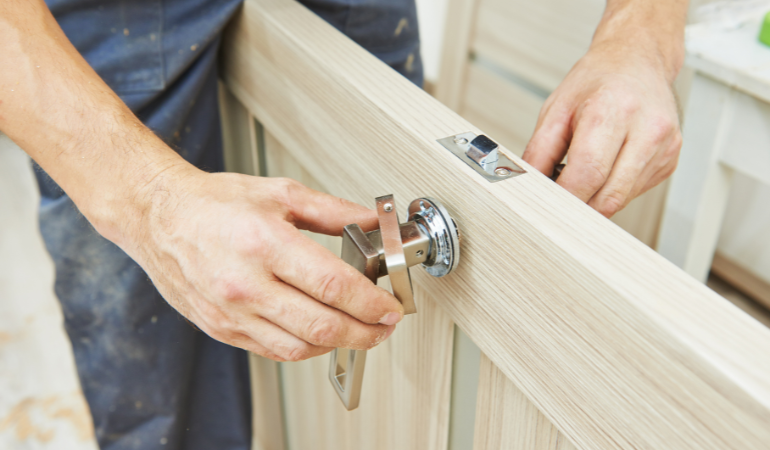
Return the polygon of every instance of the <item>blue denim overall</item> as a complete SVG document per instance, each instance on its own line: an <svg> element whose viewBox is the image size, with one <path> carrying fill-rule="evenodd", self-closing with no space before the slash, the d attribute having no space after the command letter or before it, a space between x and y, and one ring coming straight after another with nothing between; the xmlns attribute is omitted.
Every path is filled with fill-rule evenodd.
<svg viewBox="0 0 770 450"><path fill-rule="evenodd" d="M218 342L196 330L165 302L141 268L117 247L97 234L63 191L37 166L36 170L42 196L40 216L42 234L56 265L55 290L64 310L66 330L72 342L81 383L92 412L97 438L102 450L246 450L250 448L251 410L246 352ZM108 84L151 129L192 164L207 171L221 171L223 167L217 99L217 54L223 27L236 12L241 0L47 0L48 6L73 44ZM306 0L305 5L418 85L423 82L414 0Z"/></svg>

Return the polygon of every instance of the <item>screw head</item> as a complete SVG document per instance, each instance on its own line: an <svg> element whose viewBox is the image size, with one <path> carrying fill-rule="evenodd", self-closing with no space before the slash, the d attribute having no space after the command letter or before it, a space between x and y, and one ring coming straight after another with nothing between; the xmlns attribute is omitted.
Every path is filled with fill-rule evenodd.
<svg viewBox="0 0 770 450"><path fill-rule="evenodd" d="M468 140L466 138L460 137L455 137L453 141L457 144L463 145L468 144Z"/></svg>
<svg viewBox="0 0 770 450"><path fill-rule="evenodd" d="M386 203L383 207L384 211L387 212L391 212L393 209L393 205L390 203Z"/></svg>
<svg viewBox="0 0 770 450"><path fill-rule="evenodd" d="M502 167L495 169L495 171L494 171L497 176L507 176L511 174L511 170L507 168L503 167Z"/></svg>

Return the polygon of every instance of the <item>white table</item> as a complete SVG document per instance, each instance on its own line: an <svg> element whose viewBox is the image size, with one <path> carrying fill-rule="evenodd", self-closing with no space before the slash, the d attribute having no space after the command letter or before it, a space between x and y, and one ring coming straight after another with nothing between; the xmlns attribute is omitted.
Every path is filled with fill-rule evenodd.
<svg viewBox="0 0 770 450"><path fill-rule="evenodd" d="M658 240L658 252L698 279L705 281L710 269L735 172L743 173L764 184L770 184L770 49L757 41L761 17L737 26L725 27L703 24L690 26L687 31L685 64L695 70L685 116L684 141L677 171L672 178Z"/></svg>

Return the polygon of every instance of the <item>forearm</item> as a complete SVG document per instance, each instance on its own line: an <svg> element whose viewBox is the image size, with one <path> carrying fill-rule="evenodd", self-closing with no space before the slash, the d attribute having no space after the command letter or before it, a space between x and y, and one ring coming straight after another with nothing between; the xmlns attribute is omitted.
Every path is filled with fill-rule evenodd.
<svg viewBox="0 0 770 450"><path fill-rule="evenodd" d="M604 15L596 31L592 44L592 48L602 47L606 49L617 50L618 58L623 58L629 51L638 50L635 54L640 54L650 58L650 63L660 65L656 68L664 71L669 82L673 82L683 63L684 53L683 39L687 13L688 0L608 0Z"/></svg>
<svg viewBox="0 0 770 450"><path fill-rule="evenodd" d="M41 0L11 0L0 3L0 40L4 48L0 56L0 129L25 150L67 193L100 233L118 243L141 216L149 204L153 181L170 169L190 166L141 123L120 99L99 77L71 44Z"/></svg>

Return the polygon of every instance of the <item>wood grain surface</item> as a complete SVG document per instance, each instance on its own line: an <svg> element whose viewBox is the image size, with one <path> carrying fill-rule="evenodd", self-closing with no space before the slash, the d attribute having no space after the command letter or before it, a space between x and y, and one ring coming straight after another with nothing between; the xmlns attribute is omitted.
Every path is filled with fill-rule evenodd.
<svg viewBox="0 0 770 450"><path fill-rule="evenodd" d="M770 331L522 162L529 173L492 185L439 145L435 140L476 128L407 81L296 2L285 0L248 0L230 30L224 52L224 77L231 90L317 181L332 193L366 204L375 196L391 192L404 200L428 194L441 200L454 214L463 233L463 256L457 272L444 279L436 279L418 270L412 275L416 291L429 294L470 337L484 353L577 448L767 449L770 443ZM304 402L314 402L323 390L301 396Z"/></svg>
<svg viewBox="0 0 770 450"><path fill-rule="evenodd" d="M359 409L346 411L328 379L329 355L297 363L280 363L289 449L346 450L445 450L447 446L449 419L452 348L454 324L424 289L415 285L415 298L418 308L417 314L407 316L388 340L368 352ZM293 178L316 190L327 190L277 141L267 132L265 136L267 168L268 175ZM340 253L341 238L309 233L313 238L336 254ZM407 199L396 197L396 204L405 207ZM371 198L365 205L373 207L375 198ZM379 282L387 289L387 277Z"/></svg>
<svg viewBox="0 0 770 450"><path fill-rule="evenodd" d="M473 450L574 450L574 446L567 439L487 357L482 355L481 360L477 400L475 437Z"/></svg>

